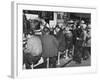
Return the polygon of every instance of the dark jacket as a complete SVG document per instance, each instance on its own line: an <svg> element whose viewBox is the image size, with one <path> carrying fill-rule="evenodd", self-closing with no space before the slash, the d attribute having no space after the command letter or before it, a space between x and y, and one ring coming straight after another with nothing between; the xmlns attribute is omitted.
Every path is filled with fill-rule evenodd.
<svg viewBox="0 0 100 80"><path fill-rule="evenodd" d="M63 52L65 49L66 44L65 41L65 37L62 30L61 30L57 33L56 37L59 43L58 50L59 48L59 51Z"/></svg>
<svg viewBox="0 0 100 80"><path fill-rule="evenodd" d="M58 42L54 36L50 35L43 35L41 38L43 51L42 56L45 57L52 57L57 56L58 48Z"/></svg>

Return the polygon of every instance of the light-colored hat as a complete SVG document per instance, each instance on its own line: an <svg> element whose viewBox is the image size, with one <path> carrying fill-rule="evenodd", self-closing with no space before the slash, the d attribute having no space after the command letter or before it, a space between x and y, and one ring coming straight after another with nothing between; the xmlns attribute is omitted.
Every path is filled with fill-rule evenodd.
<svg viewBox="0 0 100 80"><path fill-rule="evenodd" d="M81 24L81 27L84 29L86 29L87 25L85 24Z"/></svg>
<svg viewBox="0 0 100 80"><path fill-rule="evenodd" d="M89 29L91 29L91 24L90 24L86 27Z"/></svg>
<svg viewBox="0 0 100 80"><path fill-rule="evenodd" d="M86 22L83 20L81 20L81 24L84 24Z"/></svg>
<svg viewBox="0 0 100 80"><path fill-rule="evenodd" d="M37 17L32 20L36 21L41 21L41 19Z"/></svg>
<svg viewBox="0 0 100 80"><path fill-rule="evenodd" d="M32 14L25 14L27 19L29 20L30 18L32 20L38 18L38 15Z"/></svg>
<svg viewBox="0 0 100 80"><path fill-rule="evenodd" d="M72 20L68 21L68 23L75 23L73 22L75 21Z"/></svg>

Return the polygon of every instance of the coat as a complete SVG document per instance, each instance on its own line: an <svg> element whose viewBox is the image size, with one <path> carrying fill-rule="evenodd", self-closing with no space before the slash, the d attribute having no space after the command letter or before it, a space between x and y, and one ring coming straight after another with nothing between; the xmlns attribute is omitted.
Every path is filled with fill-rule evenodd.
<svg viewBox="0 0 100 80"><path fill-rule="evenodd" d="M41 54L42 52L42 46L41 39L40 38L36 36L34 36L30 37L27 41L27 47L24 51L25 53L29 53L33 56L37 56Z"/></svg>
<svg viewBox="0 0 100 80"><path fill-rule="evenodd" d="M42 54L43 57L52 57L57 56L58 48L58 42L54 36L50 35L43 35L41 38L43 51Z"/></svg>
<svg viewBox="0 0 100 80"><path fill-rule="evenodd" d="M72 38L73 40L73 36L71 31L67 31L65 34L65 36L66 48L68 48L72 47L73 42Z"/></svg>
<svg viewBox="0 0 100 80"><path fill-rule="evenodd" d="M65 52L66 47L65 49L66 45L65 40L65 35L64 37L63 31L60 30L57 34L56 37L59 43L59 46L58 47L59 51L63 52L64 50Z"/></svg>
<svg viewBox="0 0 100 80"><path fill-rule="evenodd" d="M91 47L91 32L88 32L86 38L86 47Z"/></svg>

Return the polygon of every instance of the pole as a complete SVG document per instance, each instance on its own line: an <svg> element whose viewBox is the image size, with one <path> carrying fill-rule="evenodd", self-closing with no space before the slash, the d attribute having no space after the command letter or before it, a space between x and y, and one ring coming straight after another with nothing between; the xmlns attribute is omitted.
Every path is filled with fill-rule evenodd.
<svg viewBox="0 0 100 80"><path fill-rule="evenodd" d="M57 65L60 65L60 56L61 52L58 52L58 60Z"/></svg>
<svg viewBox="0 0 100 80"><path fill-rule="evenodd" d="M49 58L47 58L47 68L49 68Z"/></svg>

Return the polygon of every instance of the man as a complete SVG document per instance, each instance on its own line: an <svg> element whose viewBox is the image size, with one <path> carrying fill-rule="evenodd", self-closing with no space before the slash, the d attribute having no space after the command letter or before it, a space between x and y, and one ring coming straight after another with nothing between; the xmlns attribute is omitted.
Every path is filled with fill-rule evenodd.
<svg viewBox="0 0 100 80"><path fill-rule="evenodd" d="M66 48L67 51L68 49L68 57L72 57L72 53L70 53L72 49L73 45L73 36L71 31L70 30L66 30L65 35Z"/></svg>
<svg viewBox="0 0 100 80"><path fill-rule="evenodd" d="M58 42L55 37L49 34L50 31L49 28L45 27L43 30L44 32L42 38L41 36L42 44L43 51L42 54L43 59L44 57L44 62L47 63L47 58L49 58L50 66L48 67L56 67L56 59L58 51Z"/></svg>
<svg viewBox="0 0 100 80"><path fill-rule="evenodd" d="M90 54L91 54L91 29L90 24L89 24L86 29L87 29L85 41L84 52L84 54L83 59L86 60L88 59Z"/></svg>
<svg viewBox="0 0 100 80"><path fill-rule="evenodd" d="M41 57L42 49L42 44L40 39L38 35L37 37L36 34L35 30L36 30L40 29L40 25L39 20L38 20L34 19L36 20L31 20L30 24L31 28L30 30L31 30L29 34L27 34L26 39L26 44L25 48L22 49L24 49L23 52L23 62L26 66L26 69L30 69L34 67L31 67L32 63L33 65L36 64L37 64Z"/></svg>
<svg viewBox="0 0 100 80"><path fill-rule="evenodd" d="M86 32L85 27L86 29L86 24L81 23L79 26L81 27L76 28L74 31L73 40L75 48L74 51L74 55L73 60L77 62L75 63L79 63L80 65L83 55L84 57L84 51L83 53L84 48L83 50L84 44L84 42L86 38Z"/></svg>
<svg viewBox="0 0 100 80"><path fill-rule="evenodd" d="M89 28L87 30L87 34L86 43L86 47L87 47L90 54L91 54L91 25L89 24L87 28Z"/></svg>

